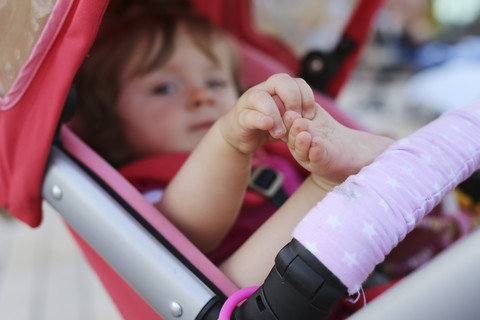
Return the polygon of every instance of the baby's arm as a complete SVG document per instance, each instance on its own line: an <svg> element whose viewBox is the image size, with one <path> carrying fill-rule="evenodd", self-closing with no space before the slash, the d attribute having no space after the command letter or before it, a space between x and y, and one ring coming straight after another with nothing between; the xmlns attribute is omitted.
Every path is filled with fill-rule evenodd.
<svg viewBox="0 0 480 320"><path fill-rule="evenodd" d="M286 131L282 121L282 116L286 110L307 114L313 114L313 94L307 84L302 80L292 78L285 74L278 74L245 92L230 111L216 122L192 153L180 171L168 186L161 201L156 206L205 253L216 248L223 239L236 219L242 204L251 169L251 158L253 153L266 142L285 137Z"/></svg>
<svg viewBox="0 0 480 320"><path fill-rule="evenodd" d="M312 204L311 196L315 194L322 198L326 193L316 191L305 183L270 220L265 223L239 250L221 265L225 273L240 287L260 285L273 265L273 259L283 245L291 240L290 231L296 225L293 236L314 254L352 293L356 292L372 270L385 256L415 225L418 221L436 205L444 195L480 167L480 145L477 138L480 134L480 107L473 106L448 113L408 137L394 143L370 165L363 168L360 173L349 178L309 211L306 207ZM309 212L298 225L299 217ZM316 135L311 131L307 140Z"/></svg>
<svg viewBox="0 0 480 320"><path fill-rule="evenodd" d="M290 149L297 161L312 173L288 200L242 247L223 263L220 267L239 287L243 287L261 284L273 264L275 256L281 248L290 241L293 229L310 209L338 184L342 182L350 175L356 173L363 167L369 164L392 143L392 139L361 131L349 129L339 123L316 103L313 119L306 119L299 116L296 112L286 111L283 117L288 133L286 139Z"/></svg>

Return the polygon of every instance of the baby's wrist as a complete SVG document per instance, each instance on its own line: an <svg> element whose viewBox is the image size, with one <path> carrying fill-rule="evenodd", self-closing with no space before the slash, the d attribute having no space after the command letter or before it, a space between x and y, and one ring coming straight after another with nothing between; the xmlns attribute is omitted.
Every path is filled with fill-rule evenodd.
<svg viewBox="0 0 480 320"><path fill-rule="evenodd" d="M326 178L315 174L311 174L308 179L310 179L313 184L322 191L326 193L332 191L335 186L339 184L338 183L332 180L330 180Z"/></svg>
<svg viewBox="0 0 480 320"><path fill-rule="evenodd" d="M217 130L216 136L221 140L221 145L224 145L226 149L225 150L232 154L236 154L243 157L251 157L256 150L251 151L241 147L241 144L236 137L235 133L232 133L232 127L222 119L221 119L214 124L215 127L214 130Z"/></svg>
<svg viewBox="0 0 480 320"><path fill-rule="evenodd" d="M228 115L219 119L216 124L217 124L220 136L227 145L238 153L247 156L251 156L268 141L259 136L258 130L249 130L241 128L236 120L232 120Z"/></svg>

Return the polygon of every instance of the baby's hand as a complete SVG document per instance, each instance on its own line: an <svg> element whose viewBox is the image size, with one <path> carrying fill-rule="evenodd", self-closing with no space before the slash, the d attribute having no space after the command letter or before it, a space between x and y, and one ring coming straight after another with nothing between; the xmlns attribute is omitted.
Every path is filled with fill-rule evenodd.
<svg viewBox="0 0 480 320"><path fill-rule="evenodd" d="M288 130L282 118L286 111L294 111L304 118L313 119L315 114L314 99L312 90L304 80L299 78L293 78L286 74L276 74L267 79L266 81L247 90L239 99L232 110L226 115L222 132L226 141L242 153L252 153L268 141L286 139Z"/></svg>

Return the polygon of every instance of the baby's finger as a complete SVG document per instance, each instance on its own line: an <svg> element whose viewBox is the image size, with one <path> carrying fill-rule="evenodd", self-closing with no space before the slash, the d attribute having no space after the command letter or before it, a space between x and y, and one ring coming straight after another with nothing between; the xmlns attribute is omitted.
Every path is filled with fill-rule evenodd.
<svg viewBox="0 0 480 320"><path fill-rule="evenodd" d="M299 117L299 115L293 112L287 112L284 118L289 118L290 116L293 121L290 128L288 134L288 136L287 143L290 149L291 150L295 150L296 146L295 147L297 137L300 133L307 130L308 128L307 120ZM294 118L298 118L297 119L293 120ZM287 120L290 121L292 120Z"/></svg>
<svg viewBox="0 0 480 320"><path fill-rule="evenodd" d="M258 129L267 131L273 129L274 125L272 118L258 111L249 109L242 112L239 121L241 127L246 130L253 130Z"/></svg>
<svg viewBox="0 0 480 320"><path fill-rule="evenodd" d="M309 159L309 152L312 141L312 137L310 133L306 131L301 131L296 137L295 142L295 146L294 150L295 150L296 159L300 161L308 161Z"/></svg>
<svg viewBox="0 0 480 320"><path fill-rule="evenodd" d="M286 111L288 112L285 112L282 118L285 126L286 126L287 131L291 131L290 130L295 120L301 118L301 115L295 112L291 111Z"/></svg>
<svg viewBox="0 0 480 320"><path fill-rule="evenodd" d="M280 115L282 115L284 114L286 110L285 106L282 101L278 95L275 95L271 97L273 98L273 99L276 104L278 109L280 113Z"/></svg>
<svg viewBox="0 0 480 320"><path fill-rule="evenodd" d="M245 105L246 109L251 111L255 111L267 117L271 118L272 122L272 127L264 130L268 130L273 137L277 139L283 137L286 131L286 129L283 123L280 112L272 96L265 91L260 89L255 88L248 91L245 95Z"/></svg>
<svg viewBox="0 0 480 320"><path fill-rule="evenodd" d="M301 115L302 94L298 85L295 79L284 73L280 74L276 74L267 79L263 84L265 90L272 96L278 96L281 100L285 107L285 111L291 110L297 112Z"/></svg>
<svg viewBox="0 0 480 320"><path fill-rule="evenodd" d="M313 92L311 88L304 79L300 78L297 78L293 80L295 80L297 84L301 94L301 100L302 116L308 119L313 119L315 115L315 103L314 96Z"/></svg>

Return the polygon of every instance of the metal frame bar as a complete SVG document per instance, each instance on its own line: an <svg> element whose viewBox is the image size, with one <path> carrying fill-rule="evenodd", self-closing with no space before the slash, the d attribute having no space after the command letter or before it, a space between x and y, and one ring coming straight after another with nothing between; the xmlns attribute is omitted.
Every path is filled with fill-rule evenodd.
<svg viewBox="0 0 480 320"><path fill-rule="evenodd" d="M42 196L88 244L102 256L122 278L128 282L164 319L177 319L181 317L187 319L195 319L204 307L215 297L215 293L191 272L187 267L153 236L137 221L110 195L59 148L53 147L50 156L42 188Z"/></svg>

